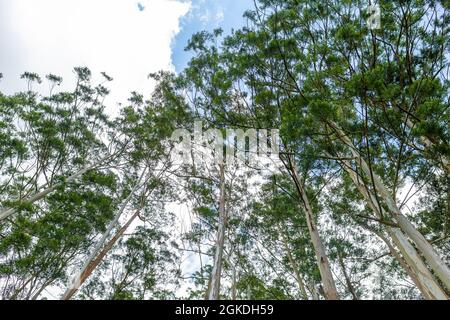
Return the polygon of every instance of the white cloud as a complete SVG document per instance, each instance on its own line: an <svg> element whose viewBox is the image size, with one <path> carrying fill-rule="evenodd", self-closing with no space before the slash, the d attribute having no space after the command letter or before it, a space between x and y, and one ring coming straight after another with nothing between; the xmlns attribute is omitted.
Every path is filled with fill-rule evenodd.
<svg viewBox="0 0 450 320"><path fill-rule="evenodd" d="M109 86L112 92L108 102L113 105L119 101L125 101L132 90L148 94L154 85L147 78L148 73L162 69L173 70L170 58L171 52L171 40L179 30L179 19L189 11L190 3L171 0L154 0L140 1L145 7L144 11L138 10L137 1L128 0L0 0L0 71L5 77L0 83L0 91L11 93L25 88L25 83L18 78L23 71L37 72L42 76L51 73L62 76L65 81L65 86L70 88L74 77L72 70L74 66L89 66L95 75L104 71L115 79ZM45 91L46 85L42 85L40 89Z"/></svg>

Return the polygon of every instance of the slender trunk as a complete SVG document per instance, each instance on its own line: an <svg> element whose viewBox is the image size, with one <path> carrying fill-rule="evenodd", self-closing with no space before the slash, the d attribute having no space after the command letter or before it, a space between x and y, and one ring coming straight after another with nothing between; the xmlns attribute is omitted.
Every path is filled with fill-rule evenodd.
<svg viewBox="0 0 450 320"><path fill-rule="evenodd" d="M34 276L32 276L27 280L17 289L14 292L8 299L11 300L16 300L21 291L23 291L29 283L33 280Z"/></svg>
<svg viewBox="0 0 450 320"><path fill-rule="evenodd" d="M416 276L415 272L411 268L397 251L388 239L378 232L374 233L383 240L387 246L391 255L397 260L404 270L409 276L421 293L423 297L427 300L430 300L435 299L430 295L427 290L423 285L420 279Z"/></svg>
<svg viewBox="0 0 450 320"><path fill-rule="evenodd" d="M222 268L222 261L224 248L226 225L227 221L225 205L225 172L224 164L219 164L220 170L220 184L219 207L219 218L217 235L216 240L216 248L211 276L210 286L208 296L208 300L218 300L220 292L220 284Z"/></svg>
<svg viewBox="0 0 450 320"><path fill-rule="evenodd" d="M303 204L303 208L305 215L312 243L314 248L322 282L325 298L328 300L338 300L339 298L329 261L313 217L313 212L307 196L298 176L297 170L293 160L289 156L289 163L293 179L297 190Z"/></svg>
<svg viewBox="0 0 450 320"><path fill-rule="evenodd" d="M311 283L310 290L313 300L319 300L319 295L317 291L316 287L314 283Z"/></svg>
<svg viewBox="0 0 450 320"><path fill-rule="evenodd" d="M398 212L396 217L398 223L404 232L412 239L423 255L427 261L431 268L441 280L450 291L450 270L446 264L442 260L429 242L425 238L412 224L405 216Z"/></svg>
<svg viewBox="0 0 450 320"><path fill-rule="evenodd" d="M147 169L144 169L139 179L133 189L125 200L113 219L110 223L107 229L103 234L101 238L96 244L94 248L84 263L78 274L74 277L70 286L63 295L62 300L66 300L70 298L79 288L81 284L85 281L84 273L88 270L91 264L100 252L115 226L116 226L128 203L131 199L133 195L139 187L142 179Z"/></svg>
<svg viewBox="0 0 450 320"><path fill-rule="evenodd" d="M26 204L31 204L42 199L60 187L65 183L68 183L73 181L88 171L93 169L112 156L109 156L102 159L97 162L82 169L77 172L69 177L63 182L55 184L52 186L33 195L26 199L18 199ZM0 222L18 211L14 208L5 208L0 211Z"/></svg>
<svg viewBox="0 0 450 320"><path fill-rule="evenodd" d="M299 273L299 268L296 262L293 258L292 254L285 236L279 224L277 224L277 227L282 240L283 245L285 250L288 257L288 259L292 269L293 269L294 275L296 281L302 296L304 300L308 300L308 296L307 294L305 285Z"/></svg>
<svg viewBox="0 0 450 320"><path fill-rule="evenodd" d="M343 131L334 123L330 124L338 134L340 139L349 147L353 155L357 160L357 162L366 176L372 180L376 189L387 205L392 215L396 220L401 229L416 245L420 252L425 258L431 268L441 280L448 289L450 289L450 270L446 264L442 260L429 242L425 238L399 210L393 198L379 176L371 170L365 161L360 155L353 144Z"/></svg>
<svg viewBox="0 0 450 320"><path fill-rule="evenodd" d="M346 267L343 260L342 256L339 253L338 256L338 260L340 265L343 272L347 287L352 296L353 300L359 300L358 296L355 289L347 272Z"/></svg>
<svg viewBox="0 0 450 320"><path fill-rule="evenodd" d="M70 288L66 293L63 298L63 300L67 300L71 299L76 292L77 292L79 287L83 284L96 268L107 254L113 247L117 241L121 238L124 233L139 214L140 210L137 210L122 227L118 230L114 236L105 246L99 253L95 259L91 261L86 269L82 270L81 274L78 288Z"/></svg>
<svg viewBox="0 0 450 320"><path fill-rule="evenodd" d="M231 298L233 301L236 300L237 294L237 275L236 268L234 265L233 269L232 278L232 283Z"/></svg>
<svg viewBox="0 0 450 320"><path fill-rule="evenodd" d="M406 262L411 268L415 275L415 277L411 277L414 283L419 282L418 289L422 292L423 298L431 300L448 300L447 296L423 262L420 256L402 232L398 229L391 228L388 232L391 238L404 257ZM408 272L408 268L404 270Z"/></svg>
<svg viewBox="0 0 450 320"><path fill-rule="evenodd" d="M415 273L411 278L416 284L418 288L426 299L447 299L446 295L424 263L417 252L404 235L398 228L393 228L387 225L387 230L390 237L402 254L406 261L407 267L404 260L396 254L394 256L404 268L407 273L411 276L411 271ZM376 200L374 195L369 192L358 178L356 173L350 168L350 162L346 160L342 160L342 166L347 172L361 194L375 214L381 219L384 217L383 212L380 212L380 207L376 206ZM416 282L420 282L418 286Z"/></svg>
<svg viewBox="0 0 450 320"><path fill-rule="evenodd" d="M53 279L50 279L45 282L44 283L39 290L35 293L34 294L31 298L30 300L37 300L37 299L44 289L50 285L53 281L55 281L54 277Z"/></svg>

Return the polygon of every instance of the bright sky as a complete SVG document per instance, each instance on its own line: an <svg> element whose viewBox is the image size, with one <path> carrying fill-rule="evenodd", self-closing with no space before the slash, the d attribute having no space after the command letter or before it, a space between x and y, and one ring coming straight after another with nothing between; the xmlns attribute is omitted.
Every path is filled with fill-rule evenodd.
<svg viewBox="0 0 450 320"><path fill-rule="evenodd" d="M105 102L109 113L114 114L118 111L117 103L126 101L131 91L137 91L148 97L154 85L147 77L149 73L164 70L181 71L191 56L183 50L192 34L204 29L210 30L220 27L228 34L232 28L238 28L243 24L242 13L251 6L253 0L64 0L0 0L0 71L4 77L0 82L0 91L9 94L26 89L26 84L19 76L25 71L36 72L43 78L50 73L64 77L64 81L61 90L73 89L74 81L73 67L86 66L90 68L95 78L100 80L100 72L104 71L115 79L108 86L112 93ZM48 93L49 84L45 82L37 88L42 94Z"/></svg>
<svg viewBox="0 0 450 320"><path fill-rule="evenodd" d="M143 93L151 92L153 84L146 77L151 72L174 69L171 60L171 42L179 30L180 17L187 14L191 3L172 0L142 0L140 9L137 1L128 0L0 0L0 70L5 78L0 83L0 91L9 93L25 89L25 82L18 76L25 71L36 72L43 77L49 73L62 76L66 86L72 87L74 79L73 66L88 66L95 76L104 71L115 79L109 86L112 92L109 102L111 108L116 108L116 101L125 101L133 90ZM49 84L44 84L38 89L45 92Z"/></svg>

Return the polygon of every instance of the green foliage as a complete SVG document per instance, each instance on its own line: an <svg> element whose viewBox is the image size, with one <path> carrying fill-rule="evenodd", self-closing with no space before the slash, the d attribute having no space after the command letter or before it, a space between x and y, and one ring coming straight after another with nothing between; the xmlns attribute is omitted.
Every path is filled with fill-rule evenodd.
<svg viewBox="0 0 450 320"><path fill-rule="evenodd" d="M109 93L107 84L114 79L102 71L102 84L92 84L92 72L86 67L75 67L76 86L71 92L59 91L62 77L25 72L21 75L27 90L10 95L0 93L0 213L9 215L0 221L0 290L3 299L30 299L46 297L45 289L62 291L108 229L98 264L83 285L76 298L129 300L179 298L204 299L208 290L219 222L226 228L220 298L283 299L324 298L311 228L316 228L329 259L341 298L407 299L421 297L400 263L389 254L385 239L397 220L388 210L390 202L374 185L374 177L381 180L396 204L447 262L449 255L448 237L450 233L448 196L449 122L448 1L380 1L382 30L370 30L366 25L368 1L340 1L258 0L254 9L245 13L246 26L225 37L220 29L195 33L185 47L194 54L186 69L178 75L163 71L148 75L157 84L149 100L135 90L114 119L107 114L103 102ZM170 159L172 131L179 128L192 130L194 120L202 120L208 129L280 129L280 157L274 168L227 168L224 181L220 181L219 171L209 163L177 166ZM173 216L167 209L176 202L186 206L189 216ZM39 95L32 87L47 80L51 87L48 96ZM226 218L219 216L219 189L224 185ZM304 196L309 200L316 227L307 224ZM371 203L361 195L361 188L374 196ZM360 158L366 162L371 174L363 174ZM291 164L299 170L295 181ZM353 172L358 179L356 184L347 172ZM381 217L374 208L387 215Z"/></svg>

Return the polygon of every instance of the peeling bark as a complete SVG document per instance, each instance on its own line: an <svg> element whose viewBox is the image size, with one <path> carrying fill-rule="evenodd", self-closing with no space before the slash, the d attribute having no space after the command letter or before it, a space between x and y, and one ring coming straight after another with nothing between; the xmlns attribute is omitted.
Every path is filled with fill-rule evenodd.
<svg viewBox="0 0 450 320"><path fill-rule="evenodd" d="M116 243L122 236L131 224L139 215L140 210L137 210L123 226L118 230L114 236L105 246L94 259L89 264L81 273L78 287L69 288L63 296L62 300L70 300L76 293L81 286L93 272L98 265L100 264L103 259L113 247Z"/></svg>
<svg viewBox="0 0 450 320"><path fill-rule="evenodd" d="M72 283L63 295L62 300L66 300L70 298L79 288L86 278L84 273L92 273L88 271L92 263L101 251L103 247L115 226L118 224L120 218L125 210L126 207L129 202L134 194L140 186L140 183L147 170L144 169L136 184L133 188L128 196L122 204L120 208L116 214L114 218L110 223L107 229L103 234L99 241L98 241L90 254L86 259L83 265L77 275L72 279Z"/></svg>

